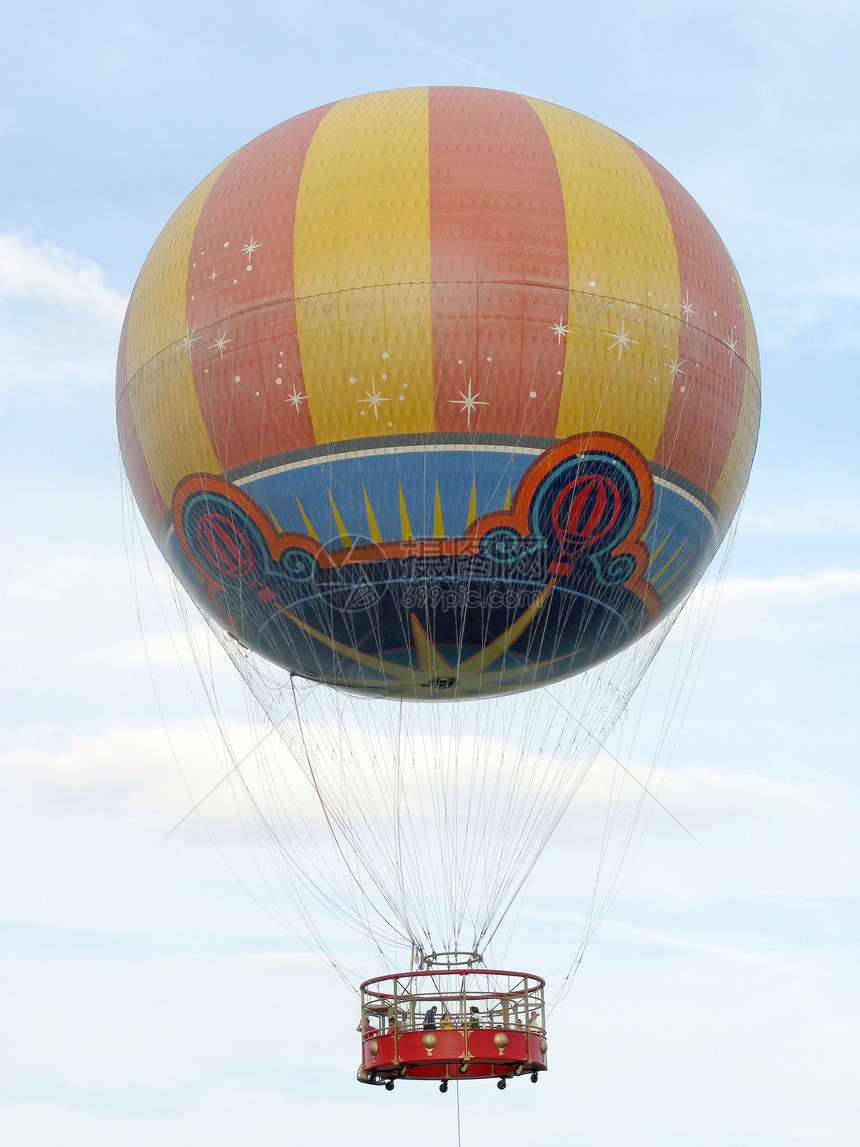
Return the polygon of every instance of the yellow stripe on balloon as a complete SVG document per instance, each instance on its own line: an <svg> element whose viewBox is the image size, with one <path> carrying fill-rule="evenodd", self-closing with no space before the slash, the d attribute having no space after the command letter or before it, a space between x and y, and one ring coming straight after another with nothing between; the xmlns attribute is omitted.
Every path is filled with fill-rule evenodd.
<svg viewBox="0 0 860 1147"><path fill-rule="evenodd" d="M332 106L316 131L305 159L296 208L294 272L297 326L305 389L318 443L382 435L426 432L434 429L431 313L429 183L429 97L427 89L411 89L359 97Z"/></svg>
<svg viewBox="0 0 860 1147"><path fill-rule="evenodd" d="M558 438L595 429L618 434L633 442L649 458L655 456L671 393L671 376L664 366L678 356L678 326L674 316L680 293L678 260L670 219L655 183L634 150L618 134L582 116L552 104L526 97L544 125L556 158L561 181L567 224L569 268L569 299L564 376L557 427Z"/></svg>
<svg viewBox="0 0 860 1147"><path fill-rule="evenodd" d="M744 318L746 365L742 399L734 434L725 463L712 492L712 497L719 507L725 522L731 521L739 505L745 489L756 445L761 403L760 370L758 347L751 311L745 292L735 270L735 281L738 285Z"/></svg>
<svg viewBox="0 0 860 1147"><path fill-rule="evenodd" d="M140 446L154 482L165 504L170 506L174 488L181 479L193 472L220 473L222 468L204 423L191 370L191 351L197 335L186 327L186 283L193 236L204 204L227 159L198 185L168 222L151 251L140 274L130 302L126 353L129 403Z"/></svg>

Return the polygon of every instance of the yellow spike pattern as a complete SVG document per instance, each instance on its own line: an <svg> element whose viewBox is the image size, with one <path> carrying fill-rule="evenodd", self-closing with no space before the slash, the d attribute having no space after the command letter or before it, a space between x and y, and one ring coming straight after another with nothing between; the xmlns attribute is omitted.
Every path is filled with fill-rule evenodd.
<svg viewBox="0 0 860 1147"><path fill-rule="evenodd" d="M434 538L444 538L445 534L438 483L438 480L435 485L434 514Z"/></svg>
<svg viewBox="0 0 860 1147"><path fill-rule="evenodd" d="M353 544L347 531L334 501L331 491L329 491L329 498L331 505L335 522L341 541L343 547L348 548Z"/></svg>
<svg viewBox="0 0 860 1147"><path fill-rule="evenodd" d="M672 527L659 545L652 552L650 556L650 563L652 566L674 532L674 527ZM647 536L650 531L653 524L653 518L642 537L642 541L647 541Z"/></svg>
<svg viewBox="0 0 860 1147"><path fill-rule="evenodd" d="M399 510L400 512L401 534L401 540L405 541L409 541L413 539L413 533L409 519L401 484L398 479Z"/></svg>
<svg viewBox="0 0 860 1147"><path fill-rule="evenodd" d="M296 502L308 534L314 540L318 542L320 540L309 519L298 497L296 497Z"/></svg>
<svg viewBox="0 0 860 1147"><path fill-rule="evenodd" d="M471 490L469 507L467 516L466 527L467 529L476 519L476 496L475 481L473 477Z"/></svg>
<svg viewBox="0 0 860 1147"><path fill-rule="evenodd" d="M371 541L375 543L379 543L383 540L376 522L365 486L362 483L362 489L363 493L368 524L368 528Z"/></svg>
<svg viewBox="0 0 860 1147"><path fill-rule="evenodd" d="M677 547L671 555L657 571L653 573L649 573L649 579L653 585L657 586L662 575L670 568L672 564L682 551L686 543L682 541Z"/></svg>

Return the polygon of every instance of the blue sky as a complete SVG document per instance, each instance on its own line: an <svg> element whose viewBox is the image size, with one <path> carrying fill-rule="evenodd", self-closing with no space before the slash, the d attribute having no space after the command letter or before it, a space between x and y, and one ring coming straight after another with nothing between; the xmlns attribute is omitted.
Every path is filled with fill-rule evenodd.
<svg viewBox="0 0 860 1147"><path fill-rule="evenodd" d="M393 3L93 3L77 6L42 0L6 17L1 53L3 177L0 193L0 509L5 546L0 554L0 848L7 877L0 895L0 1004L3 1023L0 1134L15 1147L259 1144L369 1142L430 1125L441 1142L456 1143L452 1096L400 1086L392 1096L355 1085L354 1000L339 979L251 899L195 822L160 844L195 795L219 775L145 571L137 600L131 588L113 417L114 354L126 298L148 249L175 206L213 165L257 133L313 105L365 91L427 83L507 87L570 106L628 135L670 169L705 208L729 248L749 293L761 345L764 406L759 451L715 626L660 797L697 840L655 814L621 890L553 1021L551 1070L537 1087L462 1090L463 1144L507 1133L593 1147L846 1146L857 1142L858 969L860 591L858 135L860 12L849 0L583 4ZM522 905L512 949L538 971L564 966L578 943L582 917L566 877L582 862L572 820L560 834ZM247 863L228 803L213 801L210 820L228 862ZM362 975L381 971L333 926L330 943ZM239 744L246 735L239 696L224 699Z"/></svg>

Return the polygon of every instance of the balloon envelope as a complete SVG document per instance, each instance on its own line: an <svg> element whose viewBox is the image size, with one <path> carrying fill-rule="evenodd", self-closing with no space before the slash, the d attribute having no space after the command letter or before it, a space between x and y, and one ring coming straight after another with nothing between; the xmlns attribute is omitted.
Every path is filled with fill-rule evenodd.
<svg viewBox="0 0 860 1147"><path fill-rule="evenodd" d="M203 180L169 221L146 261L129 303L118 363L117 406L122 454L136 500L168 560L201 607L237 639L292 672L354 690L412 698L465 697L519 690L572 675L623 649L667 615L694 585L727 531L747 482L758 428L759 388L756 337L742 286L725 248L700 208L660 165L617 133L569 110L512 93L456 88L419 88L355 97L299 115L248 143Z"/></svg>

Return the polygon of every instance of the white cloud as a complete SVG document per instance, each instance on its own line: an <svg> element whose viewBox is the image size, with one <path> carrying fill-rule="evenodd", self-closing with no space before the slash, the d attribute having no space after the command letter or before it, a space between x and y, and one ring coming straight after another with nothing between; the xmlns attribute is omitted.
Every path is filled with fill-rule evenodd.
<svg viewBox="0 0 860 1147"><path fill-rule="evenodd" d="M75 825L96 818L134 832L134 837L150 850L155 843L184 854L198 851L217 867L216 849L249 895L290 928L308 920L309 907L318 896L361 920L374 896L362 898L353 885L339 851L333 845L316 793L300 773L272 749L269 730L227 721L190 720L163 728L122 725L94 733L42 726L0 736L0 811L33 809L41 816L54 815L60 825Z"/></svg>
<svg viewBox="0 0 860 1147"><path fill-rule="evenodd" d="M779 575L769 578L738 577L726 579L721 592L721 604L730 609L751 606L761 609L777 611L787 608L808 607L823 604L830 605L860 599L860 569L828 569L805 575Z"/></svg>
<svg viewBox="0 0 860 1147"><path fill-rule="evenodd" d="M321 10L307 0L282 0L278 14L285 25L292 31L309 40L314 40L318 38L318 32L313 26L314 16L323 16Z"/></svg>
<svg viewBox="0 0 860 1147"><path fill-rule="evenodd" d="M0 235L0 345L3 349L0 364L0 387L7 397L25 398L34 389L97 385L109 390L114 377L117 347L127 301L106 284L101 270L95 263L48 243L37 244L25 233L10 231Z"/></svg>
<svg viewBox="0 0 860 1147"><path fill-rule="evenodd" d="M399 33L404 41L422 53L441 59L445 65L485 83L489 81L495 86L510 89L516 87L510 80L483 62L454 52L448 47L434 42L411 29L389 22L392 29Z"/></svg>
<svg viewBox="0 0 860 1147"><path fill-rule="evenodd" d="M690 766L684 769L655 767L636 761L625 762L623 767L603 755L595 763L569 809L558 832L560 846L591 850L595 840L606 834L607 841L622 841L638 816L643 818L638 825L650 838L685 848L708 837L711 842L734 840L754 830L756 825L780 825L780 831L798 836L835 830L847 835L855 833L860 814L852 795L824 768L799 772L777 766L768 774L723 767ZM611 824L607 832L607 810L612 810Z"/></svg>
<svg viewBox="0 0 860 1147"><path fill-rule="evenodd" d="M860 500L850 497L828 500L823 503L819 500L799 500L788 503L775 503L763 509L745 507L739 522L739 534L764 534L794 538L825 537L843 538L857 536L860 532Z"/></svg>
<svg viewBox="0 0 860 1147"><path fill-rule="evenodd" d="M320 967L320 958L309 952L262 952L224 958L207 958L199 955L179 957L150 963L127 966L113 969L109 974L110 978L121 979L137 979L153 977L204 973L280 971Z"/></svg>
<svg viewBox="0 0 860 1147"><path fill-rule="evenodd" d="M0 757L0 767L4 780L4 802L7 807L20 807L31 804L53 805L136 806L145 798L151 803L170 804L175 811L188 803L171 750L172 746L184 742L183 730L175 729L170 739L164 730L120 727L96 734L55 729L48 725L26 727L4 737Z"/></svg>
<svg viewBox="0 0 860 1147"><path fill-rule="evenodd" d="M774 292L763 300L763 304L757 311L757 328L762 346L782 351L802 343L807 351L814 346L824 347L831 351L854 351L860 348L856 306L850 298L841 300L812 286L806 295L800 296L788 291Z"/></svg>
<svg viewBox="0 0 860 1147"><path fill-rule="evenodd" d="M694 823L698 826L718 823L734 832L740 822L777 815L783 824L808 825L852 817L840 791L812 778L785 779L721 769L694 767L684 770L671 770L660 787L660 799L686 823Z"/></svg>
<svg viewBox="0 0 860 1147"><path fill-rule="evenodd" d="M10 231L0 235L0 298L56 303L85 312L96 320L114 325L121 324L128 301L105 285L101 270L95 263L48 243L37 244L28 236L20 232Z"/></svg>
<svg viewBox="0 0 860 1147"><path fill-rule="evenodd" d="M751 938L749 947L718 943L700 938L685 931L670 931L644 926L610 918L601 921L600 930L631 941L636 947L646 944L734 962L766 966L783 974L804 973L815 965L815 957L794 951L762 947L758 938ZM527 906L522 910L524 916L546 923L584 927L588 922L586 917L573 913L554 912ZM860 986L860 973L846 975L842 970L826 970L819 972Z"/></svg>
<svg viewBox="0 0 860 1147"><path fill-rule="evenodd" d="M840 634L845 637L856 628L860 610L845 608L860 603L860 569L836 568L800 575L777 575L773 577L728 577L720 587L708 582L695 589L686 608L693 618L708 610L716 592L717 609L714 636L726 641L741 635L748 638L779 632L787 640L799 640L801 632L813 627L820 634ZM669 636L667 643L677 645L685 640L683 624L678 624Z"/></svg>
<svg viewBox="0 0 860 1147"><path fill-rule="evenodd" d="M198 677L192 659L190 637L206 650L206 656L228 664L216 642L208 642L206 626L192 604L183 602L188 612L178 613L173 600L175 582L162 562L149 566L141 553L134 562L122 554L60 553L41 560L21 559L0 562L0 667L18 681L29 677L41 682L73 679L105 684L139 676L141 689L153 690L150 674L156 671L161 685L167 690L184 676Z"/></svg>
<svg viewBox="0 0 860 1147"><path fill-rule="evenodd" d="M199 83L209 75L208 61L211 50L207 34L198 26L183 35L181 15L175 11L170 20L149 17L132 5L118 5L100 0L93 0L83 9L67 12L54 10L50 21L33 17L26 43L38 74L50 85L49 91L59 90L70 104L84 96L128 107L139 92L152 101L168 97L188 83ZM18 22L26 28L28 19L25 15ZM60 114L72 114L63 108Z"/></svg>
<svg viewBox="0 0 860 1147"><path fill-rule="evenodd" d="M849 301L855 303L860 303L860 274L853 272L846 272L840 273L836 272L821 280L818 286L819 292L824 296L836 301Z"/></svg>
<svg viewBox="0 0 860 1147"><path fill-rule="evenodd" d="M116 336L90 335L90 331L74 323L61 321L54 316L49 322L32 320L15 324L7 318L0 326L0 339L4 344L3 358L0 362L0 389L7 400L14 395L26 395L34 389L42 390L59 386L67 388L102 386L109 392L114 377L119 326L116 330Z"/></svg>

